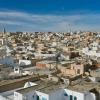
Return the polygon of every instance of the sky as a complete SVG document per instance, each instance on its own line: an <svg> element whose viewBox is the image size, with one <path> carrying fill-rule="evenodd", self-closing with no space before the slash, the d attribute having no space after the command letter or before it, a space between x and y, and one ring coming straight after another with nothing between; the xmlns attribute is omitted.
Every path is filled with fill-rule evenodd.
<svg viewBox="0 0 100 100"><path fill-rule="evenodd" d="M48 32L46 31L59 32L65 32L70 30L75 31L100 31L100 0L0 0L0 31L4 30L3 29L3 27L5 27L7 31L25 31L30 32L39 31Z"/></svg>

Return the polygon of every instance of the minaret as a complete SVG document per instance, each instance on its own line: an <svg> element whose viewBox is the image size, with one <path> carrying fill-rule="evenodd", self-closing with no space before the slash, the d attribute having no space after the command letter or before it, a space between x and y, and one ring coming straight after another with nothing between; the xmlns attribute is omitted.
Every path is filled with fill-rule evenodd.
<svg viewBox="0 0 100 100"><path fill-rule="evenodd" d="M6 34L6 30L4 26L4 34Z"/></svg>
<svg viewBox="0 0 100 100"><path fill-rule="evenodd" d="M6 45L7 47L8 42L7 33L6 29L4 27L4 32Z"/></svg>
<svg viewBox="0 0 100 100"><path fill-rule="evenodd" d="M3 32L4 44L5 46L7 41L6 38L7 40L6 35L6 30L4 26Z"/></svg>
<svg viewBox="0 0 100 100"><path fill-rule="evenodd" d="M7 54L7 41L6 30L4 26L3 35L4 41L4 45L6 52L6 56Z"/></svg>
<svg viewBox="0 0 100 100"><path fill-rule="evenodd" d="M5 26L2 33L2 37L5 37L6 31Z"/></svg>

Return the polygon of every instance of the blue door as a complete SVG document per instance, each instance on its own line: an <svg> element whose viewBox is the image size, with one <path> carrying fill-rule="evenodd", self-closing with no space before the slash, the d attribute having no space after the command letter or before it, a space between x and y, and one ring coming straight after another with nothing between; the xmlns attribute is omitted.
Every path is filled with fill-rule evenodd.
<svg viewBox="0 0 100 100"><path fill-rule="evenodd" d="M48 100L44 97L42 97L42 100Z"/></svg>

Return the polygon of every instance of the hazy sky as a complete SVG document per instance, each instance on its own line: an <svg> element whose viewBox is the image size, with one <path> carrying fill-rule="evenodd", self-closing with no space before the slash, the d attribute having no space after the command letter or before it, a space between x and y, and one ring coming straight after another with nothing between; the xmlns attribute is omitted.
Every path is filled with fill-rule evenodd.
<svg viewBox="0 0 100 100"><path fill-rule="evenodd" d="M70 27L73 31L79 30L82 30L100 31L100 0L0 0L0 30L1 32L4 25L8 31L69 31Z"/></svg>

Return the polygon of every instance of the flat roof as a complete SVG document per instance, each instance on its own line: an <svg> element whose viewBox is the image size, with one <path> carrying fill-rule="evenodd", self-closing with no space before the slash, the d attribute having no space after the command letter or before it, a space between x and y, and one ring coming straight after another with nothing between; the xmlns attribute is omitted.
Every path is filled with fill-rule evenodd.
<svg viewBox="0 0 100 100"><path fill-rule="evenodd" d="M67 89L78 92L83 93L87 91L89 91L94 88L96 88L99 92L100 90L100 84L99 83L95 83L83 81L79 83L74 85L70 85L68 86L64 84L62 84L59 82L60 83L49 81L44 82L46 81L40 81L40 83L38 85L26 88L18 90L17 92L21 93L22 94L29 93L27 92L37 91L42 92L48 94L55 91L62 89Z"/></svg>
<svg viewBox="0 0 100 100"><path fill-rule="evenodd" d="M73 85L66 87L69 89L74 91L81 92L89 91L94 88L96 88L99 92L100 90L100 83L96 83L83 81L79 83L72 86Z"/></svg>
<svg viewBox="0 0 100 100"><path fill-rule="evenodd" d="M12 90L23 87L26 82L29 81L35 81L39 80L38 76L26 76L28 77L23 77L19 79L11 80L7 80L0 83L0 93ZM41 75L40 77L42 77ZM16 85L15 86L15 84L16 84Z"/></svg>
<svg viewBox="0 0 100 100"><path fill-rule="evenodd" d="M5 98L8 98L10 100L14 100L14 94L8 96Z"/></svg>
<svg viewBox="0 0 100 100"><path fill-rule="evenodd" d="M36 62L38 63L42 63L49 64L56 63L56 61L44 60L42 61Z"/></svg>
<svg viewBox="0 0 100 100"><path fill-rule="evenodd" d="M40 92L47 93L48 94L56 91L62 89L67 88L67 84L66 86L63 84L51 84L53 85L37 90Z"/></svg>
<svg viewBox="0 0 100 100"><path fill-rule="evenodd" d="M29 92L36 91L47 92L45 93L49 92L49 89L47 89L53 86L55 87L57 83L56 82L48 81L40 81L38 84L38 85L33 86L26 88L15 91L18 92L22 94L28 93Z"/></svg>

